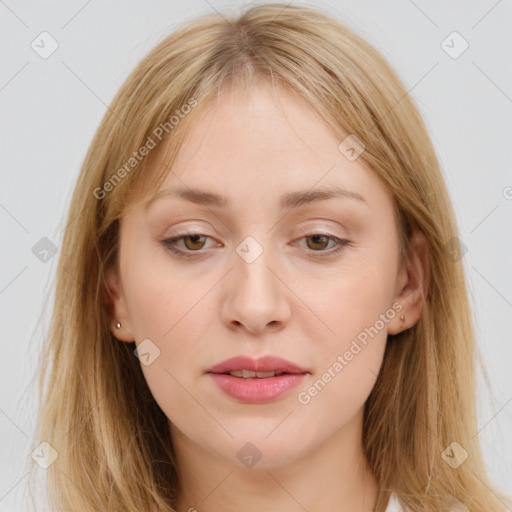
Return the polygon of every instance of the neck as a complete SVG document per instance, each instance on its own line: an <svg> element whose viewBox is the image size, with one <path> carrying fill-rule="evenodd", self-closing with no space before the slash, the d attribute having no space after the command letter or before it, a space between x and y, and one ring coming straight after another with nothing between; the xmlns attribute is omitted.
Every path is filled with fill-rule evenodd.
<svg viewBox="0 0 512 512"><path fill-rule="evenodd" d="M171 424L171 432L176 454L180 485L179 495L176 508L177 512L212 512L216 511L231 512L243 510L251 512L269 511L294 512L303 511L374 512L378 489L376 478L368 467L363 455L361 435L362 429L362 411L349 424L303 456L283 465L268 467L256 465L250 469L238 466L205 450L186 437Z"/></svg>

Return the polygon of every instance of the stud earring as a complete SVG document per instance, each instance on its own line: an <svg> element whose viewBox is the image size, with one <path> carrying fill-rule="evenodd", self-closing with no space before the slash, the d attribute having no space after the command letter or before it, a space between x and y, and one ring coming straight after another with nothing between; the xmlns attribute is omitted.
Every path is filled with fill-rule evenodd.
<svg viewBox="0 0 512 512"><path fill-rule="evenodd" d="M117 322L116 325L116 329L119 329L121 327L121 323L119 322Z"/></svg>
<svg viewBox="0 0 512 512"><path fill-rule="evenodd" d="M402 321L405 321L405 316L403 315L401 315L400 318Z"/></svg>

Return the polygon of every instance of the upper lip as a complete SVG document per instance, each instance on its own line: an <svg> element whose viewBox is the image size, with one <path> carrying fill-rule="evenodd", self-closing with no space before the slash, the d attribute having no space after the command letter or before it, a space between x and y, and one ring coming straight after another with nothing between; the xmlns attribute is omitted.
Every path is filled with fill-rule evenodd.
<svg viewBox="0 0 512 512"><path fill-rule="evenodd" d="M238 356L230 358L219 363L206 370L207 373L214 373L218 374L223 373L227 373L238 370L249 370L259 372L267 372L271 371L289 373L309 373L307 370L295 364L280 357L268 355L253 360L250 356Z"/></svg>

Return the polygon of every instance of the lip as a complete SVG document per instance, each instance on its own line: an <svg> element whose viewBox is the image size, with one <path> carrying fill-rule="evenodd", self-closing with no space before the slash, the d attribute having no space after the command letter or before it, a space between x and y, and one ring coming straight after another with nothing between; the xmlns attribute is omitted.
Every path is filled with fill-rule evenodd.
<svg viewBox="0 0 512 512"><path fill-rule="evenodd" d="M311 372L282 358L274 356L265 356L255 360L246 356L238 356L226 360L210 368L206 372L223 392L232 398L245 403L263 403L272 401L298 385ZM244 378L227 375L226 372L234 371L244 369L259 372L275 371L280 372L287 372L282 375L264 378Z"/></svg>
<svg viewBox="0 0 512 512"><path fill-rule="evenodd" d="M284 372L292 374L299 373L309 373L307 370L289 361L280 357L268 355L257 359L253 359L247 356L237 356L226 360L206 370L207 373L219 374L243 369L261 372L271 371Z"/></svg>

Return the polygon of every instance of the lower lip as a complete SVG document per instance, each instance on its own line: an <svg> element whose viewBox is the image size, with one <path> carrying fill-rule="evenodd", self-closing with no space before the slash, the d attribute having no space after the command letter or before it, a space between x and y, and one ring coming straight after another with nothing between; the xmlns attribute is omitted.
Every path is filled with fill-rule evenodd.
<svg viewBox="0 0 512 512"><path fill-rule="evenodd" d="M282 374L284 375L265 378L254 378L246 379L229 375L209 373L213 380L222 391L231 397L246 403L262 403L271 401L300 384L306 374Z"/></svg>

